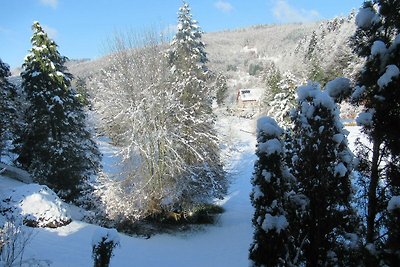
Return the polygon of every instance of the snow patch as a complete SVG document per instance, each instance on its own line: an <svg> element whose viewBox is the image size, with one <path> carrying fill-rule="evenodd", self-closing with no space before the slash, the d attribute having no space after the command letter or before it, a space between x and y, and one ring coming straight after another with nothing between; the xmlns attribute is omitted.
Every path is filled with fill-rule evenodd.
<svg viewBox="0 0 400 267"><path fill-rule="evenodd" d="M345 135L341 133L340 133L333 135L333 141L335 141L338 145L342 143L342 142L345 138Z"/></svg>
<svg viewBox="0 0 400 267"><path fill-rule="evenodd" d="M336 105L333 99L329 96L327 92L318 92L315 96L315 97L313 101L315 105L320 105L332 111L335 110L336 106Z"/></svg>
<svg viewBox="0 0 400 267"><path fill-rule="evenodd" d="M370 109L370 110L365 112L361 112L356 119L356 121L357 125L362 126L372 126L373 120L373 116L375 112L375 110L374 109Z"/></svg>
<svg viewBox="0 0 400 267"><path fill-rule="evenodd" d="M348 93L350 91L351 87L351 81L347 78L341 77L339 77L331 81L327 82L326 87L325 85L325 90L328 94L330 96L334 98L337 98L344 94Z"/></svg>
<svg viewBox="0 0 400 267"><path fill-rule="evenodd" d="M300 101L307 100L305 99L312 97L310 98L315 97L315 96L319 90L319 84L310 82L306 85L303 85L298 87L297 92L297 100Z"/></svg>
<svg viewBox="0 0 400 267"><path fill-rule="evenodd" d="M268 213L265 215L265 219L262 225L262 227L267 233L267 231L275 229L277 233L279 233L283 230L287 228L289 224L285 216L281 215L277 216L272 216L272 215Z"/></svg>
<svg viewBox="0 0 400 267"><path fill-rule="evenodd" d="M371 48L371 56L381 55L385 55L387 51L386 45L383 41L379 40L374 42Z"/></svg>
<svg viewBox="0 0 400 267"><path fill-rule="evenodd" d="M256 201L257 200L264 197L264 194L260 189L258 185L257 185L253 187L253 197Z"/></svg>
<svg viewBox="0 0 400 267"><path fill-rule="evenodd" d="M63 102L59 96L56 96L52 97L52 100L57 103L61 105L63 104Z"/></svg>
<svg viewBox="0 0 400 267"><path fill-rule="evenodd" d="M99 228L94 231L92 239L92 245L93 247L103 242L104 243L112 243L118 245L120 244L120 239L119 234L116 229Z"/></svg>
<svg viewBox="0 0 400 267"><path fill-rule="evenodd" d="M359 99L364 92L365 92L366 88L365 86L356 86L354 89L354 91L351 96L351 100L354 101Z"/></svg>
<svg viewBox="0 0 400 267"><path fill-rule="evenodd" d="M337 174L340 177L344 177L346 173L348 170L344 164L340 162L337 166L336 164L334 171L336 176Z"/></svg>
<svg viewBox="0 0 400 267"><path fill-rule="evenodd" d="M367 8L361 8L356 16L355 22L358 28L367 29L373 25L380 21L379 15L370 7L365 7Z"/></svg>
<svg viewBox="0 0 400 267"><path fill-rule="evenodd" d="M262 132L267 133L265 134L275 136L277 137L283 134L283 130L277 123L273 118L266 116L261 116L257 121L257 133Z"/></svg>
<svg viewBox="0 0 400 267"><path fill-rule="evenodd" d="M282 145L280 141L278 139L274 138L267 141L258 145L258 148L260 152L269 155L276 153L278 154L282 153Z"/></svg>
<svg viewBox="0 0 400 267"><path fill-rule="evenodd" d="M270 183L271 181L272 176L271 173L265 170L263 170L262 173L262 175L267 183Z"/></svg>
<svg viewBox="0 0 400 267"><path fill-rule="evenodd" d="M396 209L400 209L400 196L394 196L389 200L388 204L387 209L390 213L391 212Z"/></svg>
<svg viewBox="0 0 400 267"><path fill-rule="evenodd" d="M395 65L388 65L384 74L378 79L377 83L380 88L386 87L392 80L400 75L400 71L398 67Z"/></svg>

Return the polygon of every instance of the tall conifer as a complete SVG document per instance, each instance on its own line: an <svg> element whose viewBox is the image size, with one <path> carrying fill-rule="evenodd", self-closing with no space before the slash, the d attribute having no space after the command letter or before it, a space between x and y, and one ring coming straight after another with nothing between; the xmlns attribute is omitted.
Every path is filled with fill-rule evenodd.
<svg viewBox="0 0 400 267"><path fill-rule="evenodd" d="M80 193L80 187L89 176L95 172L99 165L99 152L89 132L85 127L85 114L76 94L70 87L72 76L64 65L67 59L58 52L56 43L50 39L38 22L33 22L33 35L31 39L32 47L23 64L22 81L22 87L29 105L25 113L23 128L16 143L16 151L19 155L17 162L31 173L36 181L46 184L67 199L73 199Z"/></svg>

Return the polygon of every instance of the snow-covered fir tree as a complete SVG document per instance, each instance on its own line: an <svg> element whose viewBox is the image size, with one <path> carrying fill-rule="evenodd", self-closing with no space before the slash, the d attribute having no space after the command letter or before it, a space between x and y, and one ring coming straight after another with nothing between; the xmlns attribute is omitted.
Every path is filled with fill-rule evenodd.
<svg viewBox="0 0 400 267"><path fill-rule="evenodd" d="M274 117L274 118L280 125L285 126L290 126L291 124L289 113L296 103L295 99L296 93L296 88L306 81L296 78L291 72L286 72L282 75L278 75L281 77L276 82L275 89L277 93L274 96L272 100L265 104L269 107L268 112L268 116Z"/></svg>
<svg viewBox="0 0 400 267"><path fill-rule="evenodd" d="M357 117L357 123L362 126L362 131L368 135L372 148L360 145L359 149L361 162L359 170L363 176L367 178L368 188L366 194L368 205L366 223L367 227L366 236L366 249L365 265L372 266L387 264L395 267L400 261L400 213L398 205L394 205L400 194L400 182L399 178L400 168L400 141L399 137L400 121L400 69L400 1L393 0L366 1L356 16L357 31L353 37L353 46L358 55L365 58L366 62L355 87L351 99L358 105L363 105L365 110Z"/></svg>
<svg viewBox="0 0 400 267"><path fill-rule="evenodd" d="M298 263L302 262L308 266L339 265L354 264L353 259L348 258L356 251L349 251L349 244L356 230L357 225L353 210L350 205L351 190L349 176L352 170L353 156L347 146L347 132L340 121L338 107L326 91L321 91L319 84L313 83L298 87L297 96L298 106L290 113L294 121L293 137L292 173L296 178L297 182L296 187L297 194L302 194L307 197L308 204L306 209L302 212L300 221L291 229L292 235L296 237L297 246L302 252L301 257ZM332 87L329 91L336 91Z"/></svg>
<svg viewBox="0 0 400 267"><path fill-rule="evenodd" d="M14 100L15 100L16 92L14 85L10 83L7 79L11 74L10 71L9 66L0 59L0 162L4 152L5 154L6 141L11 139L12 129L15 125L16 110Z"/></svg>
<svg viewBox="0 0 400 267"><path fill-rule="evenodd" d="M207 58L205 50L205 45L201 40L202 32L197 22L192 17L189 6L185 1L178 11L178 29L167 54L171 72L171 82L179 101L181 109L177 110L180 121L179 128L176 129L176 135L179 136L179 142L175 144L177 151L187 165L187 172L183 174L179 183L188 187L181 200L190 204L191 202L202 201L215 197L221 197L225 194L227 185L219 155L219 148L216 141L216 135L214 127L214 116L212 110L212 96L211 89L207 84L207 68L206 66Z"/></svg>
<svg viewBox="0 0 400 267"><path fill-rule="evenodd" d="M33 22L33 35L31 39L32 47L23 64L22 81L22 86L29 107L25 110L24 123L15 144L18 157L16 162L31 173L36 181L47 185L56 191L65 198L71 200L78 196L82 186L89 176L96 172L99 166L99 154L96 144L91 138L91 134L85 127L85 121L86 117L81 105L70 85L72 75L68 73L64 65L66 57L61 56L54 41L50 39L38 22Z"/></svg>
<svg viewBox="0 0 400 267"><path fill-rule="evenodd" d="M269 117L260 117L257 122L257 145L256 154L258 158L255 164L254 175L252 179L253 189L250 196L252 204L255 209L254 215L252 220L254 229L253 243L251 244L249 257L252 262L252 266L284 266L290 262L290 247L292 242L288 228L289 224L286 211L289 201L288 194L294 181L285 164L284 145L280 138L282 137L283 131L273 119Z"/></svg>

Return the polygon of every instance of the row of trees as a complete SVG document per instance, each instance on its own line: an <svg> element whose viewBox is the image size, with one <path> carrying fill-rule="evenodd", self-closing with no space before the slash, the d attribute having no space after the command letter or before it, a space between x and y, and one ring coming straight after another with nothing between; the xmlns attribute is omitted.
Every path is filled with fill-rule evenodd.
<svg viewBox="0 0 400 267"><path fill-rule="evenodd" d="M254 241L250 249L250 258L254 266L337 266L397 266L400 261L400 205L399 160L400 146L398 135L400 116L399 101L400 73L399 0L378 0L364 3L356 18L357 30L352 38L353 50L367 61L353 87L348 79L338 78L326 84L322 91L318 84L310 83L297 89L296 107L290 114L294 127L283 131L273 119L267 117L259 119L257 129L257 153L251 198L255 211L253 222L255 228ZM347 147L346 133L339 119L338 103L347 99L355 105L361 105L365 109L356 120L372 145L358 141L356 159ZM352 192L351 178L356 185L358 192ZM354 164L358 174L352 173ZM366 211L363 210L362 203L366 203Z"/></svg>
<svg viewBox="0 0 400 267"><path fill-rule="evenodd" d="M326 90L322 91L316 82L298 88L297 107L292 111L291 116L294 126L292 130L285 133L271 117L260 118L257 127L257 154L259 159L255 164L255 171L252 183L254 187L251 196L252 203L256 210L253 220L255 228L254 241L250 250L250 257L256 266L279 266L283 265L298 266L306 263L307 266L332 265L356 262L356 258L350 258L351 255L357 256L350 248L359 244L351 238L357 236L356 215L350 204L350 183L349 176L352 170L352 154L347 147L346 133L340 121L338 108Z"/></svg>

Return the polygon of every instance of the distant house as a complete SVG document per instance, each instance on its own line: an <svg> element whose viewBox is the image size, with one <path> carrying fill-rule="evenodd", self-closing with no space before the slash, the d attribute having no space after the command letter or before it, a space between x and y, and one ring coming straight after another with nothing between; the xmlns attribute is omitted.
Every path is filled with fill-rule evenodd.
<svg viewBox="0 0 400 267"><path fill-rule="evenodd" d="M263 93L264 89L260 88L250 88L246 89L239 89L237 93L237 99L236 97L238 107L243 108L253 108L256 106L258 106L261 100Z"/></svg>

